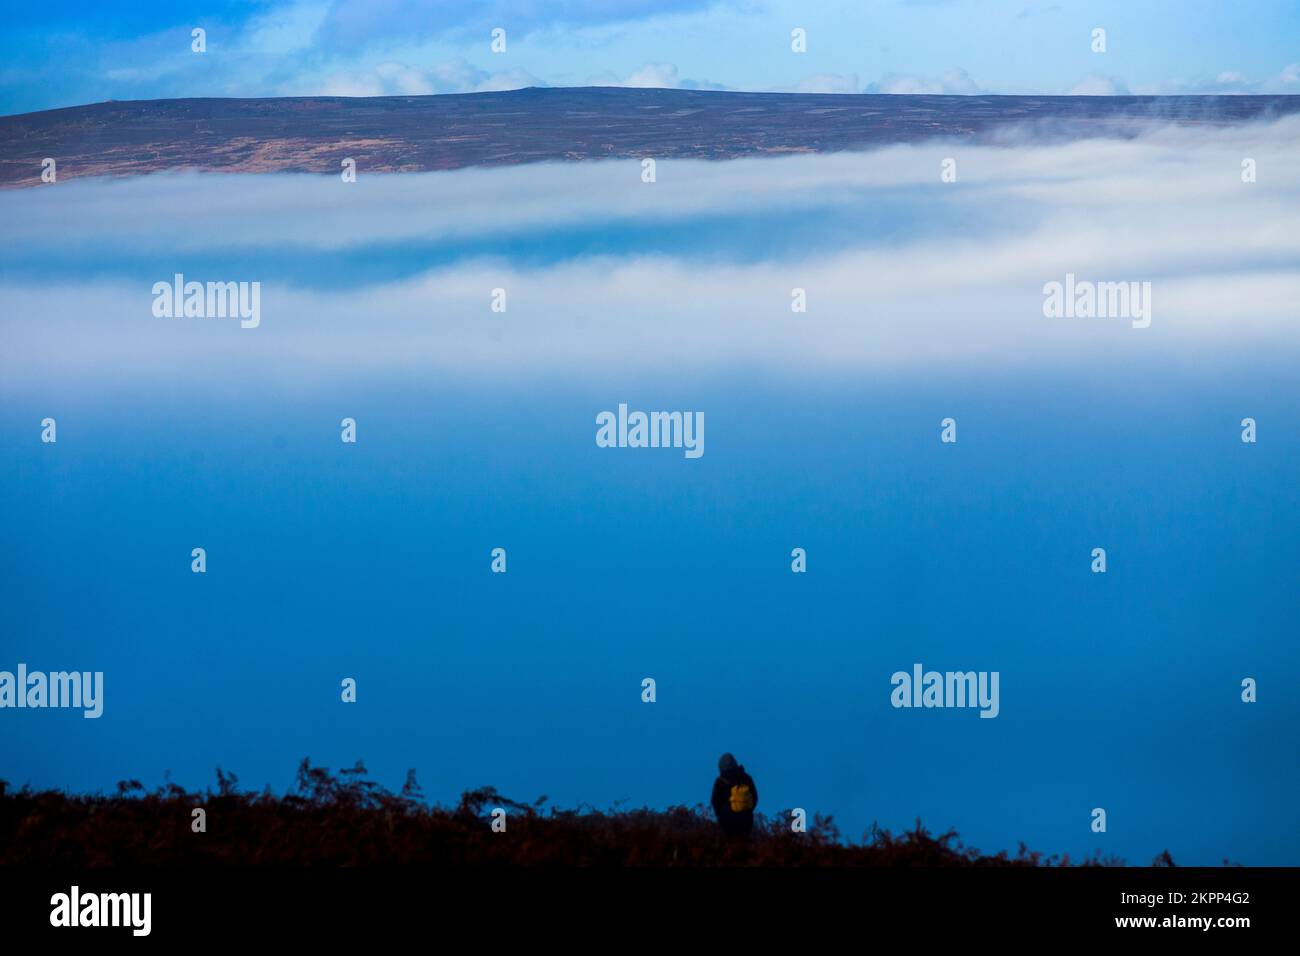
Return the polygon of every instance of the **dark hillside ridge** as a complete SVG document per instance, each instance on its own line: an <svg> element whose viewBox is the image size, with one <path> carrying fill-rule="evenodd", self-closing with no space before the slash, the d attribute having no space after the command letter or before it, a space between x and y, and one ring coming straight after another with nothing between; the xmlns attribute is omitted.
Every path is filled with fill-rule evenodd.
<svg viewBox="0 0 1300 956"><path fill-rule="evenodd" d="M217 769L217 787L193 793L171 784L147 793L136 781L122 781L115 795L71 795L57 791L13 790L0 779L0 867L53 866L95 867L240 865L355 866L396 863L447 866L524 866L709 868L720 866L781 867L872 867L1069 866L1070 859L1028 851L1022 844L1014 855L1002 851L989 855L962 845L954 832L932 835L917 822L914 829L898 835L874 828L859 842L845 841L831 818L812 813L805 832L793 832L790 810L767 817L757 813L754 833L748 841L727 840L705 808L680 806L663 810L543 809L545 797L530 804L513 801L487 787L465 793L453 808L427 805L412 770L399 794L368 780L363 764L333 773L302 760L293 789L284 796L240 790L236 778ZM1072 863L1087 866L1124 864L1098 854ZM493 831L493 811L505 812L505 831ZM203 832L196 832L195 808L204 810ZM1155 865L1173 865L1166 851Z"/></svg>
<svg viewBox="0 0 1300 956"><path fill-rule="evenodd" d="M791 94L609 88L533 88L509 92L374 98L320 97L241 99L211 98L113 102L0 117L0 186L39 185L42 159L56 158L59 180L96 175L121 176L180 169L244 172L288 171L339 174L343 157L355 158L360 172L409 172L554 161L620 158L723 160L744 157L853 150L940 137L992 142L1027 123L1038 141L1101 135L1126 136L1152 120L1187 125L1227 125L1300 113L1300 96L1071 97Z"/></svg>

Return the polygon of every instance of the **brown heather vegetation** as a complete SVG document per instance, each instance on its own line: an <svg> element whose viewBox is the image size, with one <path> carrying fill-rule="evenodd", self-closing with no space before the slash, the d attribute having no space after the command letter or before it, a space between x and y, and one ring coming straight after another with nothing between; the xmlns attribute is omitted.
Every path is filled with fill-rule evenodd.
<svg viewBox="0 0 1300 956"><path fill-rule="evenodd" d="M395 794L369 780L361 763L335 774L302 761L294 790L283 797L239 790L236 776L217 770L217 788L191 793L173 783L148 793L136 780L119 783L117 794L80 796L54 791L13 790L0 780L0 865L126 866L131 865L246 865L361 866L373 864L419 864L449 866L701 867L732 866L786 867L1005 866L1070 865L1069 858L1044 857L1021 846L1015 857L1003 852L990 856L962 845L953 831L935 837L920 826L897 836L874 827L859 844L844 841L831 817L816 816L802 835L790 832L788 811L770 819L759 815L749 842L730 842L720 836L709 811L701 806L651 810L543 809L546 797L528 805L513 801L488 788L466 792L455 807L428 806L411 771L402 790ZM507 809L507 833L491 831L490 814L495 806ZM206 809L207 833L191 832L192 809ZM1121 861L1094 857L1083 865L1118 865ZM1173 865L1166 852L1156 864Z"/></svg>

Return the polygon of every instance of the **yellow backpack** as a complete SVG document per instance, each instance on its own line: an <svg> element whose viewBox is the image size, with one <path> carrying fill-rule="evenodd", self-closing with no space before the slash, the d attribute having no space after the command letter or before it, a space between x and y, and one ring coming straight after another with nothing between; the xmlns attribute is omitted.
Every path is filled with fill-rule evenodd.
<svg viewBox="0 0 1300 956"><path fill-rule="evenodd" d="M745 783L731 786L729 798L729 804L732 812L737 813L752 810L754 806L753 794L750 787Z"/></svg>

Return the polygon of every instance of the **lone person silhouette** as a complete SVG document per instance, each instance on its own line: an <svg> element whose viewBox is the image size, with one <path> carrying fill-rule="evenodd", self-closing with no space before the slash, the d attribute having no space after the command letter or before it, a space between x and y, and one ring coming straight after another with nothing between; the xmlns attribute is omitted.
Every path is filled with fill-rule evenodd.
<svg viewBox="0 0 1300 956"><path fill-rule="evenodd" d="M724 753L718 760L719 775L713 786L711 804L720 827L728 837L747 838L753 829L753 813L758 801L758 791L754 782L731 753Z"/></svg>

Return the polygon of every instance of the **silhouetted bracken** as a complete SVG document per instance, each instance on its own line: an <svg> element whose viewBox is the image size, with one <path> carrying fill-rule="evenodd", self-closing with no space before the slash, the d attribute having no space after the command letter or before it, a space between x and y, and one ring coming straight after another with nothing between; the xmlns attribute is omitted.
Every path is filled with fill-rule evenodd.
<svg viewBox="0 0 1300 956"><path fill-rule="evenodd" d="M428 806L412 771L398 794L368 780L362 764L335 774L302 761L294 790L285 796L239 790L237 777L218 768L216 789L191 793L172 783L147 793L138 781L120 782L116 794L80 796L54 791L11 790L0 780L0 865L201 865L205 864L343 866L396 863L457 866L705 867L722 866L1016 866L1069 865L1069 858L1044 857L1021 846L1014 857L1004 852L989 856L962 845L953 831L934 837L920 825L897 836L874 826L861 843L846 842L831 817L815 815L804 834L790 831L790 812L756 819L754 836L745 844L723 839L703 806L611 811L544 809L546 797L529 804L510 800L489 787L464 793L456 807ZM507 832L492 832L493 809L506 810ZM193 832L193 809L206 811L206 832ZM1093 857L1083 865L1118 865L1118 860Z"/></svg>

